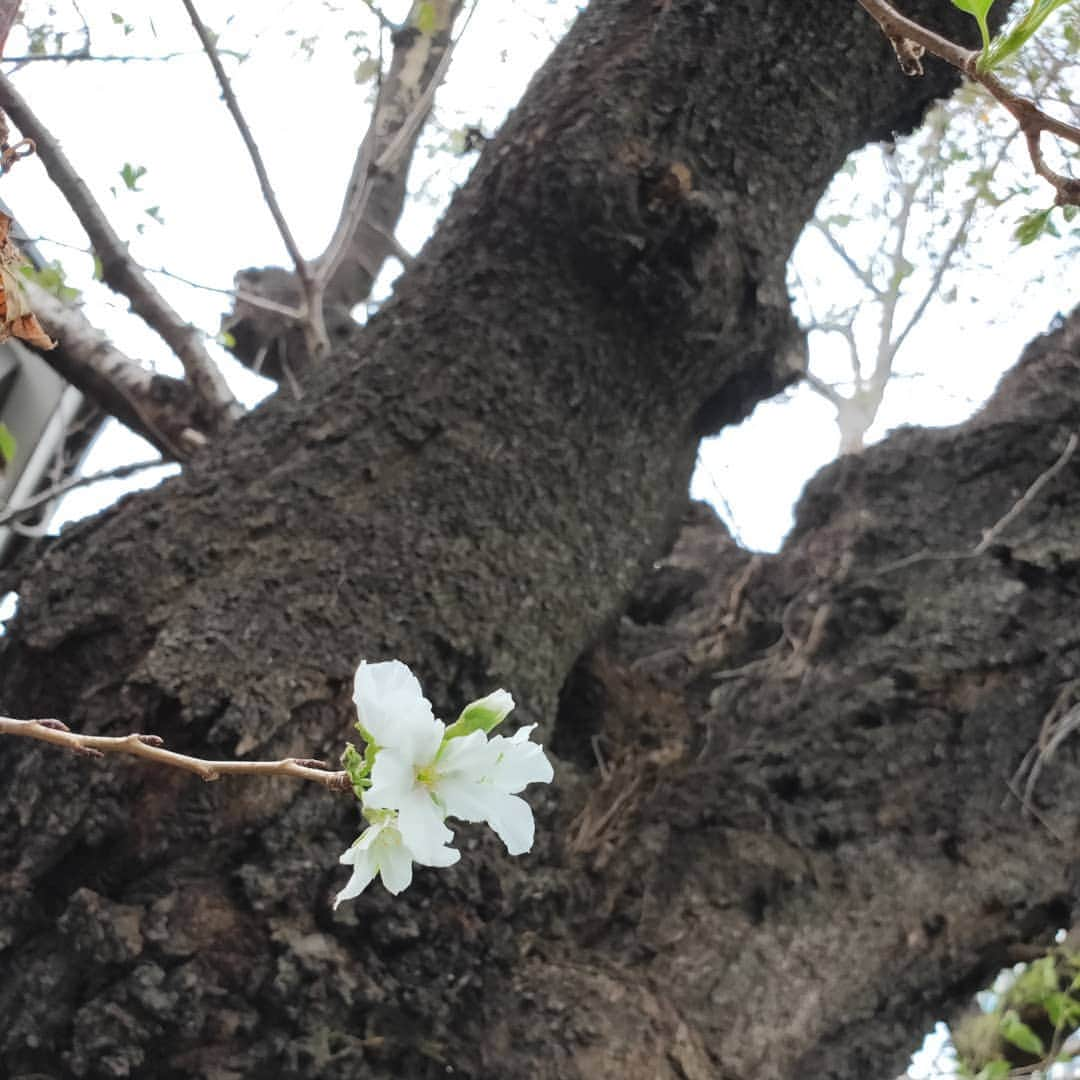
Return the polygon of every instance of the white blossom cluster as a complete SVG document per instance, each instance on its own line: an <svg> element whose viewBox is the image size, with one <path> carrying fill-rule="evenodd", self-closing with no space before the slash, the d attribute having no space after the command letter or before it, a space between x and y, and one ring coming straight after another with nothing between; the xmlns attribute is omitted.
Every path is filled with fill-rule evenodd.
<svg viewBox="0 0 1080 1080"><path fill-rule="evenodd" d="M530 851L535 836L532 809L518 794L531 782L550 783L554 772L541 746L528 740L535 725L521 729L511 737L488 735L515 708L511 694L501 689L465 707L457 722L448 727L436 717L415 676L403 662L393 660L379 663L361 662L355 677L354 699L359 717L357 727L367 744L363 756L351 745L343 758L370 825L339 860L353 867L352 877L336 898L334 907L360 894L377 875L390 893L398 894L412 883L412 864L444 868L457 862L461 852L449 845L455 836L445 823L447 818L490 824L512 856Z"/></svg>

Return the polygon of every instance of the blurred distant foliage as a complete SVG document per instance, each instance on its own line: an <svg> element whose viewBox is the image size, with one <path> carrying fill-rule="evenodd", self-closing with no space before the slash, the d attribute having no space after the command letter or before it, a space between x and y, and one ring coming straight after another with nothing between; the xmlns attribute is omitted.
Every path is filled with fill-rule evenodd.
<svg viewBox="0 0 1080 1080"><path fill-rule="evenodd" d="M978 1008L954 1023L950 1051L941 1055L937 1072L920 1074L928 1080L1021 1080L1057 1080L1080 1075L1080 955L1070 937L1035 961L1001 972L991 988L977 995Z"/></svg>
<svg viewBox="0 0 1080 1080"><path fill-rule="evenodd" d="M941 306L964 299L970 307L985 300L979 278L989 270L999 274L1018 247L1040 242L1042 277L1058 273L1080 252L1080 220L1074 207L1053 207L1053 191L1032 172L1022 136L1014 119L979 85L970 82L930 114L921 130L895 144L865 148L851 157L826 194L793 257L790 284L797 313L810 335L810 385L836 408L842 452L860 451L878 416L891 379L924 375L900 362L920 323ZM1018 14L1006 25L998 39L1016 44L1020 25L1024 43L996 61L997 73L1015 91L1068 122L1080 122L1080 0L1055 0ZM1056 168L1080 172L1080 154L1044 136L1046 158ZM1021 304L1025 282L1018 277L1012 300L983 317L983 321L1006 315L1011 304ZM957 4L970 11L990 9L985 0ZM1030 35L1032 9L1039 17L1040 33Z"/></svg>

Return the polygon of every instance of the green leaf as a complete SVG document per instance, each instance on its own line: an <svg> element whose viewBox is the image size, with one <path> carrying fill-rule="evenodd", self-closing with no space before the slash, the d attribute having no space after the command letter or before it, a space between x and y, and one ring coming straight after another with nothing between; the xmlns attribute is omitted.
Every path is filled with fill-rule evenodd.
<svg viewBox="0 0 1080 1080"><path fill-rule="evenodd" d="M994 0L951 0L955 7L972 15L977 21L983 41L983 51L984 57L990 48L990 36L987 21L987 17Z"/></svg>
<svg viewBox="0 0 1080 1080"><path fill-rule="evenodd" d="M1059 235L1056 228L1050 219L1052 208L1044 210L1032 212L1019 219L1013 236L1021 246L1029 245L1039 238L1044 232L1054 236Z"/></svg>
<svg viewBox="0 0 1080 1080"><path fill-rule="evenodd" d="M161 214L159 206L155 205L144 209L144 213L149 216L158 223L164 225L164 219Z"/></svg>
<svg viewBox="0 0 1080 1080"><path fill-rule="evenodd" d="M103 269L103 264L100 257L97 253L93 253L93 279L99 282L104 282Z"/></svg>
<svg viewBox="0 0 1080 1080"><path fill-rule="evenodd" d="M1004 1039L1025 1052L1041 1057L1046 1053L1042 1040L1027 1024L1023 1022L1014 1010L1009 1010L1001 1017L1000 1034Z"/></svg>
<svg viewBox="0 0 1080 1080"><path fill-rule="evenodd" d="M434 3L430 2L425 2L420 4L414 24L424 35L429 35L433 34L437 27L437 15Z"/></svg>
<svg viewBox="0 0 1080 1080"><path fill-rule="evenodd" d="M354 70L354 79L357 84L362 84L369 81L379 72L380 68L378 60L374 58L369 58L360 62Z"/></svg>
<svg viewBox="0 0 1080 1080"><path fill-rule="evenodd" d="M984 1066L976 1076L974 1080L1006 1080L1011 1070L1010 1064L1006 1061L1002 1059L995 1059Z"/></svg>
<svg viewBox="0 0 1080 1080"><path fill-rule="evenodd" d="M0 472L3 472L6 468L14 459L17 448L16 440L7 425L0 421Z"/></svg>
<svg viewBox="0 0 1080 1080"><path fill-rule="evenodd" d="M125 19L123 15L116 12L111 12L111 18L113 23L118 25L124 23Z"/></svg>
<svg viewBox="0 0 1080 1080"><path fill-rule="evenodd" d="M81 295L79 290L66 285L66 275L61 263L55 262L39 269L29 264L25 264L19 268L22 276L34 282L53 295L66 302L74 301Z"/></svg>
<svg viewBox="0 0 1080 1080"><path fill-rule="evenodd" d="M1073 205L1067 205L1062 208L1064 218L1066 222L1072 222L1080 211L1080 207Z"/></svg>
<svg viewBox="0 0 1080 1080"><path fill-rule="evenodd" d="M129 163L125 163L123 167L120 171L120 175L127 189L131 191L139 191L138 182L147 172L146 168L141 166L133 166Z"/></svg>
<svg viewBox="0 0 1080 1080"><path fill-rule="evenodd" d="M1074 1028L1080 1021L1080 1003L1065 992L1055 991L1045 996L1042 1004L1051 1022L1057 1029Z"/></svg>
<svg viewBox="0 0 1080 1080"><path fill-rule="evenodd" d="M235 336L228 331L223 330L217 334L216 340L219 344L228 349L233 349L236 345L236 341Z"/></svg>
<svg viewBox="0 0 1080 1080"><path fill-rule="evenodd" d="M1030 9L1009 33L996 39L988 49L984 47L984 56L979 59L979 70L984 71L1000 65L1002 61L1017 52L1027 41L1031 39L1050 15L1070 0L1035 0Z"/></svg>

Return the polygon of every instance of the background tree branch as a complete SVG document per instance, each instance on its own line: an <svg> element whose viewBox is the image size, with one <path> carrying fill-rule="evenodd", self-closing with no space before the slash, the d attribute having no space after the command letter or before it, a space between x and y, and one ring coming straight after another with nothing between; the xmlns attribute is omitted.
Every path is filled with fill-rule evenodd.
<svg viewBox="0 0 1080 1080"><path fill-rule="evenodd" d="M183 365L185 376L199 405L197 430L212 434L220 432L245 411L229 390L219 370L203 345L199 331L181 318L156 290L129 256L126 247L51 133L36 116L8 78L0 73L0 106L26 136L33 139L46 170L78 217L100 262L104 282L130 301L133 312L162 337Z"/></svg>
<svg viewBox="0 0 1080 1080"><path fill-rule="evenodd" d="M314 264L323 292L324 319L330 339L339 343L352 332L352 309L366 299L386 259L398 253L394 235L404 204L409 167L436 91L447 71L455 24L464 7L464 0L438 0L432 5L416 0L405 22L392 35L393 47L388 69L380 82L374 108L358 149L337 225L325 252ZM284 379L286 369L302 382L307 365L305 339L292 320L271 317L240 299L225 324L235 341L232 350L240 361L272 379ZM298 307L303 293L293 274L279 267L241 270L236 279L238 292L270 298L278 303ZM435 10L435 28L425 32L422 28L427 7Z"/></svg>

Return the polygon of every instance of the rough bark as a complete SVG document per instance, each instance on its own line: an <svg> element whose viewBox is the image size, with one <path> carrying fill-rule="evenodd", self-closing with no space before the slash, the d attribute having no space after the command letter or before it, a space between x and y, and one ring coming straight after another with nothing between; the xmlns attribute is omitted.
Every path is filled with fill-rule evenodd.
<svg viewBox="0 0 1080 1080"><path fill-rule="evenodd" d="M1000 810L1000 780L1031 741L1070 656L1058 589L1068 588L1068 515L1034 515L1040 552L956 567L924 566L864 587L859 574L916 546L949 546L1051 453L1063 410L1078 407L1065 380L1046 417L985 419L962 434L916 434L832 471L806 502L799 536L747 597L719 666L759 655L784 623L803 647L709 693L712 667L666 666L612 629L644 567L672 539L699 436L739 417L794 376L801 350L785 303L784 260L824 185L853 145L912 124L949 75L903 80L873 26L854 6L594 0L492 146L397 297L296 403L280 395L172 482L63 535L23 590L21 612L3 646L0 705L7 715L59 715L85 731L154 731L178 749L209 754L333 755L349 732L349 683L357 659L399 655L420 671L440 713L501 682L556 742L559 782L534 798L541 823L534 855L516 862L469 829L459 867L425 874L396 901L376 889L333 915L327 902L344 878L333 860L358 829L354 804L283 781L227 786L5 745L0 844L0 1062L11 1075L374 1077L860 1077L895 1061L921 1023L994 946L1065 917L1064 857L1039 830ZM629 610L666 655L684 626L648 592ZM607 631L614 672L601 684L580 673L558 694L581 649ZM745 557L716 544L700 575L724 594ZM615 776L603 783L584 749L591 732L603 733ZM928 1L917 12L964 25L958 13ZM1074 777L1066 767L1042 791L1055 798ZM589 702L589 685L604 686L618 707Z"/></svg>

